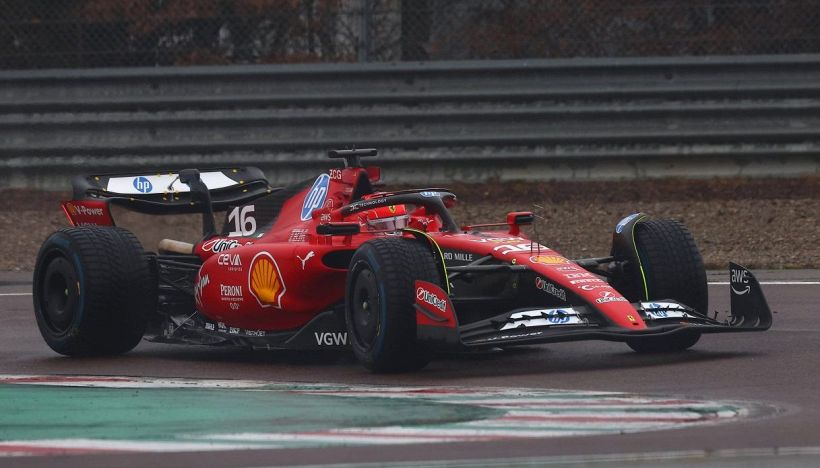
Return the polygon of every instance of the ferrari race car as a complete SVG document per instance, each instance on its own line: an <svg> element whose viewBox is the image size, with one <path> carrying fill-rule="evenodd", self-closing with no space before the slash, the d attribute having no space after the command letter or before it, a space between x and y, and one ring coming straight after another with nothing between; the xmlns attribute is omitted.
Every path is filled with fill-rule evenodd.
<svg viewBox="0 0 820 468"><path fill-rule="evenodd" d="M680 222L634 213L615 225L611 253L597 258L569 259L522 233L522 227L537 221L532 212L510 212L504 222L460 227L449 212L457 197L447 189L380 191L380 168L363 166L360 159L377 155L376 149L330 150L329 157L344 160L344 164L305 182L282 188L271 187L260 170L252 167L137 175L95 175L73 179L74 199L61 204L72 226L55 232L42 245L35 264L33 295L37 324L48 346L64 355L115 354L130 351L143 337L153 342L245 346L257 349L305 349L350 348L364 367L380 373L422 369L437 352L592 339L624 342L637 352L673 352L692 347L704 333L768 330L773 318L757 280L745 267L730 263L731 314L722 322L708 315L706 277L702 259L689 231ZM155 252L146 252L133 233L115 225L110 209L113 204L149 214L202 213L202 239L193 244L165 238ZM213 212L225 211L225 221L218 231Z"/></svg>

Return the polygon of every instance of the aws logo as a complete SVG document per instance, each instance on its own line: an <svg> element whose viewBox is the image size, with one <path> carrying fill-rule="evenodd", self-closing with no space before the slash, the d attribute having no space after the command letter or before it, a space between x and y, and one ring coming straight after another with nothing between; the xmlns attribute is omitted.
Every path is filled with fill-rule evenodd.
<svg viewBox="0 0 820 468"><path fill-rule="evenodd" d="M282 278L278 265L273 257L268 252L259 252L253 258L251 262L248 284L249 289L262 307L274 307L281 310L281 300L286 291L286 287Z"/></svg>

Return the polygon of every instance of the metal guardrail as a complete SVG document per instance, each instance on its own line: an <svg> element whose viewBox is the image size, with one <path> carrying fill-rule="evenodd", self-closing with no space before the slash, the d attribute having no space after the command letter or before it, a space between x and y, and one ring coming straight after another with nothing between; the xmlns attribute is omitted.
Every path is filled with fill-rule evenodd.
<svg viewBox="0 0 820 468"><path fill-rule="evenodd" d="M393 178L409 182L527 178L601 178L674 175L759 174L817 174L820 147L820 55L783 56L555 60L210 67L25 71L0 72L0 167L5 175L0 186L50 184L48 174L103 172L214 165L254 164L265 168L274 183L286 183L314 173L317 164L330 165L323 155L327 148L375 146L383 150L380 164L396 170Z"/></svg>

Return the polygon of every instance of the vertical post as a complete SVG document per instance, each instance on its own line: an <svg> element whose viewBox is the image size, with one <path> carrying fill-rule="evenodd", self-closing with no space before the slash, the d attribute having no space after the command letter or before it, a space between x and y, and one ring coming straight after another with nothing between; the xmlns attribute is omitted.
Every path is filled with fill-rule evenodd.
<svg viewBox="0 0 820 468"><path fill-rule="evenodd" d="M358 57L357 56L359 62L367 62L369 58L370 37L372 5L373 0L360 0L361 10L359 38Z"/></svg>

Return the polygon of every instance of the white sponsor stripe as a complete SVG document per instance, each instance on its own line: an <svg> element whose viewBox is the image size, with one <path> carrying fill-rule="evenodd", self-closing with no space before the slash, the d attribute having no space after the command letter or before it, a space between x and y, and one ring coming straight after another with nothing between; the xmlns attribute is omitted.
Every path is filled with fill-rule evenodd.
<svg viewBox="0 0 820 468"><path fill-rule="evenodd" d="M0 293L0 296L30 296L33 294L30 292L16 292L12 293Z"/></svg>
<svg viewBox="0 0 820 468"><path fill-rule="evenodd" d="M136 194L147 193L190 192L189 186L178 181L178 173L164 174L149 175L137 174L132 176L120 177L116 177L109 179L106 190L110 192L125 194ZM199 177L205 185L211 190L238 185L238 182L231 179L221 172L202 172ZM151 185L151 190L148 192L143 192L137 189L133 182L139 178L145 178ZM173 183L171 190L167 187Z"/></svg>

